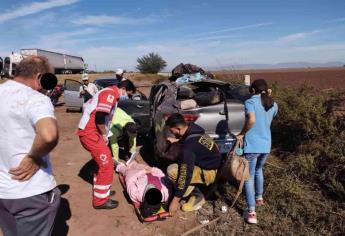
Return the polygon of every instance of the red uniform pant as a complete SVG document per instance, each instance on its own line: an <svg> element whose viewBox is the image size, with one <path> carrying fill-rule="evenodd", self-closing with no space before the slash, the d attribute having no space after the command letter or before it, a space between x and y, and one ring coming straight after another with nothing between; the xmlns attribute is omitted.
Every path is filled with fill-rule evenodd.
<svg viewBox="0 0 345 236"><path fill-rule="evenodd" d="M81 143L85 149L91 153L92 157L96 162L98 166L98 171L94 174L93 191L93 206L99 206L103 204L108 201L109 197L110 190L113 179L114 169L114 165L110 149L105 142L100 134L94 133L90 133L90 134L79 136Z"/></svg>

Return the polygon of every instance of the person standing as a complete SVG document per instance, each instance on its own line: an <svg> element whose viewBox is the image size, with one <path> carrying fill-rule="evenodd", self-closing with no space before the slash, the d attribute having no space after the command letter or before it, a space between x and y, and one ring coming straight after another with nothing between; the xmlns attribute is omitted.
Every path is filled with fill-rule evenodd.
<svg viewBox="0 0 345 236"><path fill-rule="evenodd" d="M124 70L120 68L116 70L115 74L116 78L118 81L119 84L121 82L126 80L128 79L124 77Z"/></svg>
<svg viewBox="0 0 345 236"><path fill-rule="evenodd" d="M257 216L254 208L264 204L263 197L263 186L264 184L263 169L264 164L269 155L271 148L271 132L270 128L272 120L277 114L278 110L278 106L271 97L271 91L268 87L266 81L262 79L258 79L253 82L249 89L253 96L249 99L245 101L245 106L246 122L241 132L237 138L240 139L244 139L244 154L249 163L250 179L245 182L245 188L247 208L244 212L244 218L248 223L257 224Z"/></svg>
<svg viewBox="0 0 345 236"><path fill-rule="evenodd" d="M174 113L166 120L166 125L175 138L168 138L168 141L173 142L178 141L181 145L181 150L178 156L178 164L172 164L168 166L167 174L174 184L175 188L175 195L169 206L169 211L171 215L174 215L179 207L179 203L182 198L189 197L188 202L182 205L182 211L194 211L200 209L205 202L205 199L202 193L196 185L201 185L208 186L215 182L217 172L221 163L221 155L216 144L212 138L205 134L205 130L201 127L193 123L187 123L182 115L178 113Z"/></svg>
<svg viewBox="0 0 345 236"><path fill-rule="evenodd" d="M113 181L114 164L108 142L110 123L117 105L119 98L119 89L115 86L105 88L100 91L84 105L83 114L78 126L78 135L81 143L84 148L91 153L92 157L97 162L98 170L94 175L93 190L93 207L96 209L113 209L118 206L118 202L109 198L111 193L110 189Z"/></svg>
<svg viewBox="0 0 345 236"><path fill-rule="evenodd" d="M51 234L60 201L60 192L56 185L48 155L58 143L58 129L53 106L49 98L38 91L44 92L42 87L43 79L52 70L47 59L39 56L32 56L24 59L17 65L15 78L0 85L0 92L1 96L0 103L0 128L1 132L0 139L0 226L5 236L45 235ZM57 81L53 74L48 75L52 77Z"/></svg>
<svg viewBox="0 0 345 236"><path fill-rule="evenodd" d="M95 84L90 82L87 74L83 74L82 79L83 84L84 85L80 86L79 93L79 97L83 97L84 103L85 103L95 95L98 91L98 90Z"/></svg>

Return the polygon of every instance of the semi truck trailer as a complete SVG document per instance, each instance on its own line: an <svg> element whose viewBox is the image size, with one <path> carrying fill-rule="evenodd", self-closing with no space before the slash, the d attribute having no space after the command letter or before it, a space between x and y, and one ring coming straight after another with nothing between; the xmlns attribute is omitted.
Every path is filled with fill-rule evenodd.
<svg viewBox="0 0 345 236"><path fill-rule="evenodd" d="M0 61L1 77L12 77L15 75L15 71L17 64L27 56L42 56L46 57L51 65L54 69L54 73L59 74L63 74L82 73L84 70L84 61L82 57L76 56L55 52L39 49L20 49L20 53L16 53L12 52L11 54Z"/></svg>

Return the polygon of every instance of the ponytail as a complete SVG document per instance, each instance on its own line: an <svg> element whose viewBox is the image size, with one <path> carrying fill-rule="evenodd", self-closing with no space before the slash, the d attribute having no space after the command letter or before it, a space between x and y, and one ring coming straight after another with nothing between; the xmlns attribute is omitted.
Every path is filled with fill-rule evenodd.
<svg viewBox="0 0 345 236"><path fill-rule="evenodd" d="M250 92L256 94L260 94L261 100L261 102L266 112L271 109L274 105L274 101L272 97L270 95L268 90L268 86L265 80L263 79L257 79L259 80L255 80L250 87Z"/></svg>
<svg viewBox="0 0 345 236"><path fill-rule="evenodd" d="M261 102L266 112L271 109L274 105L274 100L269 95L267 91L263 91L266 93L261 93Z"/></svg>

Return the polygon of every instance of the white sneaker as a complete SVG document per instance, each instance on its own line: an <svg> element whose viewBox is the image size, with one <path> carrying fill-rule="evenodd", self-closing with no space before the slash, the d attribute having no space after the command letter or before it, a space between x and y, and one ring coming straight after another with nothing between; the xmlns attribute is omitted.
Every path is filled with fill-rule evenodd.
<svg viewBox="0 0 345 236"><path fill-rule="evenodd" d="M255 211L250 211L250 212L246 210L243 215L244 218L247 223L252 224L257 224L257 216Z"/></svg>

